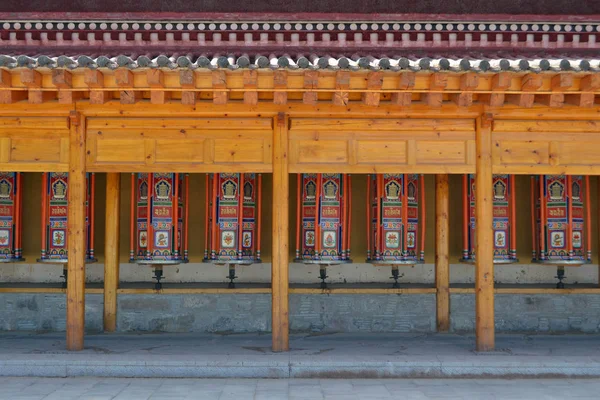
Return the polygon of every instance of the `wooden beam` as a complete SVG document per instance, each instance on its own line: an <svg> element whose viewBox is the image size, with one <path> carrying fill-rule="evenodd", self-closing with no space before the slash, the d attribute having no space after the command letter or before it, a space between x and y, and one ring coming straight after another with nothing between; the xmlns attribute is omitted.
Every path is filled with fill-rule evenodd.
<svg viewBox="0 0 600 400"><path fill-rule="evenodd" d="M179 76L180 80L180 84L184 90L183 89L181 96L181 103L184 105L190 105L195 106L197 97L197 92L193 90L185 90L186 89L195 89L196 85L196 76L193 70L181 70Z"/></svg>
<svg viewBox="0 0 600 400"><path fill-rule="evenodd" d="M595 102L595 93L582 93L578 94L564 94L564 102L567 104L572 105L583 108L590 108L594 106Z"/></svg>
<svg viewBox="0 0 600 400"><path fill-rule="evenodd" d="M52 71L52 82L58 89L58 102L61 104L70 104L74 102L82 97L82 93L78 91L72 91L72 74L68 70L62 69L56 69Z"/></svg>
<svg viewBox="0 0 600 400"><path fill-rule="evenodd" d="M436 217L435 266L436 300L436 324L438 332L445 332L449 331L450 323L450 309L449 286L450 271L449 262L449 187L447 174L439 174L435 176L436 188L435 196L436 202L435 213Z"/></svg>
<svg viewBox="0 0 600 400"><path fill-rule="evenodd" d="M274 83L273 85L275 90L273 96L273 101L275 105L285 105L287 102L287 92L283 90L287 89L287 72L284 70L275 70L273 75ZM283 91L277 91L278 89Z"/></svg>
<svg viewBox="0 0 600 400"><path fill-rule="evenodd" d="M565 94L561 92L572 87L573 83L573 73L560 73L551 78L551 90L554 92L560 92L562 93L557 93L537 95L536 100L541 104L551 107L562 107L565 101Z"/></svg>
<svg viewBox="0 0 600 400"><path fill-rule="evenodd" d="M336 80L335 87L336 91L333 93L332 100L332 104L339 106L347 106L349 101L349 93L348 91L350 83L350 71L336 71Z"/></svg>
<svg viewBox="0 0 600 400"><path fill-rule="evenodd" d="M406 90L414 88L416 76L414 72L406 71L400 72L398 89L402 90ZM407 107L411 105L412 99L412 93L408 92L398 92L391 95L391 103L395 105L403 107Z"/></svg>
<svg viewBox="0 0 600 400"><path fill-rule="evenodd" d="M542 87L543 81L543 77L541 74L529 73L522 77L521 82L521 90L525 92L532 92L530 93L526 93L506 95L506 100L511 103L523 108L529 108L533 106L535 99L535 91Z"/></svg>
<svg viewBox="0 0 600 400"><path fill-rule="evenodd" d="M117 86L118 86L124 89L120 91L120 104L135 104L142 96L142 92L134 90L134 75L131 70L124 68L120 68L115 71L115 78Z"/></svg>
<svg viewBox="0 0 600 400"><path fill-rule="evenodd" d="M375 71L373 72L369 72L367 76L367 91L363 93L362 97L363 99L363 103L367 106L378 106L380 102L381 94L379 91L381 90L383 83L383 71Z"/></svg>
<svg viewBox="0 0 600 400"><path fill-rule="evenodd" d="M163 104L171 98L171 92L164 90L159 90L164 88L165 85L164 80L164 75L163 71L156 69L151 69L146 72L146 77L148 85L153 89L150 93L150 100L151 104Z"/></svg>
<svg viewBox="0 0 600 400"><path fill-rule="evenodd" d="M244 90L243 98L244 104L250 105L254 106L258 104L258 93L256 89L258 88L258 72L255 70L245 70L243 73L243 81L245 92Z"/></svg>
<svg viewBox="0 0 600 400"><path fill-rule="evenodd" d="M309 105L316 105L318 100L318 93L313 90L318 88L318 78L319 74L318 71L304 71L304 82L303 86L305 90L303 94L303 103Z"/></svg>
<svg viewBox="0 0 600 400"><path fill-rule="evenodd" d="M107 174L105 225L105 252L104 275L104 329L107 333L116 331L117 311L117 294L119 283L119 261L120 207L121 185L121 178L120 173L112 172Z"/></svg>
<svg viewBox="0 0 600 400"><path fill-rule="evenodd" d="M473 101L473 91L478 87L479 83L479 77L477 73L472 72L468 72L461 75L460 80L460 87L461 93L455 93L450 96L451 100L459 107L468 107L472 105Z"/></svg>
<svg viewBox="0 0 600 400"><path fill-rule="evenodd" d="M67 295L66 341L68 350L74 351L83 350L84 346L85 312L85 282L86 230L85 226L86 204L85 141L85 121L78 112L72 111L70 115L69 176L68 201L69 201L67 226L68 230L68 262Z"/></svg>
<svg viewBox="0 0 600 400"><path fill-rule="evenodd" d="M430 90L435 91L440 91L444 90L447 86L448 76L444 73L435 73L430 76ZM428 106L438 108L442 106L443 97L443 93L423 93L422 97L424 101Z"/></svg>
<svg viewBox="0 0 600 400"><path fill-rule="evenodd" d="M0 104L11 104L19 101L26 100L28 96L26 91L4 90L0 90ZM7 89L12 87L12 76L9 71L5 70L0 70L0 88L7 88Z"/></svg>
<svg viewBox="0 0 600 400"><path fill-rule="evenodd" d="M108 91L101 90L104 86L104 76L102 72L97 70L86 70L84 74L84 83L90 88L90 92L89 96L90 100L90 104L95 104L100 105L104 104L111 99L111 93Z"/></svg>
<svg viewBox="0 0 600 400"><path fill-rule="evenodd" d="M42 89L42 74L38 71L30 69L26 69L21 71L20 75L21 83L29 89L28 94L28 102L31 104L41 104L46 101L52 100L56 98L56 93L54 92L40 90Z"/></svg>
<svg viewBox="0 0 600 400"><path fill-rule="evenodd" d="M274 122L273 151L273 191L279 195L273 196L272 210L273 214L272 233L272 267L271 271L272 279L272 350L278 352L289 350L289 240L289 180L288 165L289 161L288 146L288 132L289 120L285 114L279 113Z"/></svg>
<svg viewBox="0 0 600 400"><path fill-rule="evenodd" d="M494 92L490 94L483 94L479 95L479 100L483 103L488 105L491 107L503 107L505 99L505 93L500 93L510 88L512 81L512 75L507 72L501 72L496 74L492 77L491 90Z"/></svg>
<svg viewBox="0 0 600 400"><path fill-rule="evenodd" d="M594 74L590 74L583 77L580 81L580 90L583 92L592 92L597 90L600 89L600 74L596 73Z"/></svg>
<svg viewBox="0 0 600 400"><path fill-rule="evenodd" d="M492 351L495 345L494 308L494 294L493 235L493 193L492 160L491 156L492 144L492 114L486 114L477 119L476 130L476 194L476 230L475 234L476 248L476 269L475 273L476 303L476 351Z"/></svg>
<svg viewBox="0 0 600 400"><path fill-rule="evenodd" d="M213 89L227 89L227 76L225 72L226 71L219 70L215 71L212 71L212 85ZM228 98L228 92L225 90L213 90L213 103L217 105L222 105L227 104Z"/></svg>

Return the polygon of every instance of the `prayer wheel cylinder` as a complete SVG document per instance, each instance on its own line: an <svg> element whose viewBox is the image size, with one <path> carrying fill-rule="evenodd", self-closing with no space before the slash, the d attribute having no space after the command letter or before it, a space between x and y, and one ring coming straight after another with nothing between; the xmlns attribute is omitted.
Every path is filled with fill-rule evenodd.
<svg viewBox="0 0 600 400"><path fill-rule="evenodd" d="M187 239L188 225L188 175L176 173L138 173L131 175L132 185L130 262L141 264L164 265L184 263L188 261Z"/></svg>
<svg viewBox="0 0 600 400"><path fill-rule="evenodd" d="M589 177L565 175L544 175L531 177L533 240L532 261L536 263L569 266L575 266L592 262L591 243L591 210Z"/></svg>
<svg viewBox="0 0 600 400"><path fill-rule="evenodd" d="M493 176L493 223L494 245L494 255L493 259L495 264L506 264L518 262L516 251L516 215L515 176L502 174ZM476 219L475 174L463 175L463 246L461 262L472 263L476 262Z"/></svg>
<svg viewBox="0 0 600 400"><path fill-rule="evenodd" d="M320 174L298 174L296 253L295 262L310 264L331 265L335 264L350 263L351 207L351 177L347 174L324 173Z"/></svg>
<svg viewBox="0 0 600 400"><path fill-rule="evenodd" d="M412 265L424 263L425 217L425 209L424 176L416 174L379 174L375 175L368 175L367 192L367 249L367 262L378 265Z"/></svg>
<svg viewBox="0 0 600 400"><path fill-rule="evenodd" d="M41 257L37 262L57 263L64 264L68 263L68 214L69 204L68 200L69 182L68 172L51 172L42 174L42 242ZM85 215L86 255L85 259L86 263L96 262L94 251L94 212L95 178L94 173L86 173L86 206Z"/></svg>
<svg viewBox="0 0 600 400"><path fill-rule="evenodd" d="M204 262L222 265L240 264L245 265L262 262L260 244L262 175L254 173L220 173L218 174L207 174L206 181L206 236L204 256Z"/></svg>
<svg viewBox="0 0 600 400"><path fill-rule="evenodd" d="M17 172L0 172L0 262L18 262L23 261L21 244L22 236L22 174Z"/></svg>

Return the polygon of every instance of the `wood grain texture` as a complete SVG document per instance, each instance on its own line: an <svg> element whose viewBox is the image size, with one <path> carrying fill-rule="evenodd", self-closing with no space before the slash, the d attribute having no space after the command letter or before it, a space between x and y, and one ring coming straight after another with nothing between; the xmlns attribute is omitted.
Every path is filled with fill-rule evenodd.
<svg viewBox="0 0 600 400"><path fill-rule="evenodd" d="M436 324L438 332L448 332L450 325L450 308L449 285L450 278L449 255L449 186L447 174L439 174L435 176L436 189L435 196L435 225L436 229L435 234L435 272L436 294Z"/></svg>
<svg viewBox="0 0 600 400"><path fill-rule="evenodd" d="M272 265L271 269L272 283L272 350L278 352L289 350L289 238L288 232L289 228L289 182L288 159L288 132L289 120L286 115L281 113L274 120L273 145L273 193L278 194L273 196L272 255Z"/></svg>
<svg viewBox="0 0 600 400"><path fill-rule="evenodd" d="M119 284L119 254L120 212L121 181L119 173L107 173L107 180L106 195L105 252L104 275L104 329L107 333L116 331L117 311L117 292Z"/></svg>
<svg viewBox="0 0 600 400"><path fill-rule="evenodd" d="M69 178L68 199L69 203L68 214L68 237L67 242L68 248L67 308L66 335L67 349L73 351L83 350L84 346L85 314L85 266L86 244L85 226L86 192L85 159L85 121L78 112L71 112L69 163Z"/></svg>
<svg viewBox="0 0 600 400"><path fill-rule="evenodd" d="M476 350L481 351L490 351L495 349L494 302L494 273L493 254L494 250L493 235L493 216L492 157L491 152L492 142L491 127L492 123L490 115L485 115L477 119L476 146L477 150L476 173L476 216L477 220L475 236L477 257L475 274L476 318Z"/></svg>

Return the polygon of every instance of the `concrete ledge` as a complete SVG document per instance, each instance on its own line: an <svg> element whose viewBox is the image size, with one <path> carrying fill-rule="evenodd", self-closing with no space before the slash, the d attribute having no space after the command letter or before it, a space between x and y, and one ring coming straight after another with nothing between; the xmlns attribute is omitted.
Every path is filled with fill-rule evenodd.
<svg viewBox="0 0 600 400"><path fill-rule="evenodd" d="M293 335L291 339L291 351L287 353L274 353L270 351L270 335L242 334L234 335L182 334L100 334L86 336L86 349L81 352L69 352L65 350L64 336L60 334L0 333L0 376L71 377L79 376L160 378L165 377L198 378L395 378L494 377L600 377L600 349L597 345L600 335L528 335L504 334L497 337L497 351L490 353L473 352L474 339L473 335L443 334L368 334Z"/></svg>

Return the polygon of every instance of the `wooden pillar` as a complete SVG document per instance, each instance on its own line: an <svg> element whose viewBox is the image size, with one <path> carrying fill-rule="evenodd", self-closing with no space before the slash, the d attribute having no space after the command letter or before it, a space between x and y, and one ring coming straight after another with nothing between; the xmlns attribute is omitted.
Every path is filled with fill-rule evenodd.
<svg viewBox="0 0 600 400"><path fill-rule="evenodd" d="M116 331L117 298L117 292L119 281L119 256L120 210L121 178L120 173L107 173L106 202L105 252L104 277L104 329L107 333Z"/></svg>
<svg viewBox="0 0 600 400"><path fill-rule="evenodd" d="M72 351L83 350L84 344L85 312L85 279L86 233L85 223L86 209L85 140L85 121L78 112L72 111L70 115L69 175L68 199L69 203L68 212L68 259L66 335L67 349Z"/></svg>
<svg viewBox="0 0 600 400"><path fill-rule="evenodd" d="M436 189L435 194L436 203L435 211L436 219L435 223L436 227L435 247L436 251L435 258L436 306L436 323L438 332L447 332L449 329L450 305L449 290L449 280L450 276L449 261L449 187L447 174L440 174L435 176Z"/></svg>
<svg viewBox="0 0 600 400"><path fill-rule="evenodd" d="M476 248L475 294L476 310L476 351L489 351L494 350L495 344L494 311L494 288L493 241L493 185L491 151L492 145L491 135L492 119L490 114L485 114L477 119L476 130L476 150L477 154L475 191L476 205L476 231L475 236Z"/></svg>
<svg viewBox="0 0 600 400"><path fill-rule="evenodd" d="M289 262L289 181L288 164L288 118L280 112L275 120L273 147L273 209L272 242L273 246L272 263L272 349L277 352L289 350L288 276Z"/></svg>

